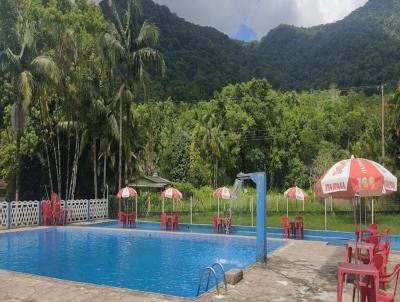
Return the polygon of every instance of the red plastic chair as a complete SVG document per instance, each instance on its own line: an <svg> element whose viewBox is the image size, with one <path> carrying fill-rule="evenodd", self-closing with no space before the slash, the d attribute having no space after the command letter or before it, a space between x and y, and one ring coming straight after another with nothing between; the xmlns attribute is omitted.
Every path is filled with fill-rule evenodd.
<svg viewBox="0 0 400 302"><path fill-rule="evenodd" d="M380 278L380 282L384 283L382 284L387 284L395 280L395 284L394 288L393 293L389 293L385 291L379 290L378 301L378 302L382 301L383 302L394 302L395 300L396 293L398 284L398 280L400 272L400 264L397 264L394 269L392 273L388 275L385 275Z"/></svg>
<svg viewBox="0 0 400 302"><path fill-rule="evenodd" d="M179 230L179 223L180 217L179 213L173 213L174 220L173 223L173 228L176 228L174 229Z"/></svg>
<svg viewBox="0 0 400 302"><path fill-rule="evenodd" d="M117 215L118 222L118 226L121 227L126 227L126 213L122 211L119 211Z"/></svg>
<svg viewBox="0 0 400 302"><path fill-rule="evenodd" d="M384 275L380 276L380 283L388 284L395 281L394 289L392 293L379 289L377 302L394 302L397 290L399 274L400 274L400 264L397 264L394 269L392 273L388 275ZM374 301L373 296L373 291L374 289L369 281L370 280L365 279L364 282L355 282L355 287L359 287L360 291L361 299L362 302L366 301L366 298L368 298L368 301ZM353 302L354 302L355 293L355 289L353 289Z"/></svg>
<svg viewBox="0 0 400 302"><path fill-rule="evenodd" d="M290 236L290 229L289 218L287 216L283 216L282 219L283 232L284 238L289 238Z"/></svg>
<svg viewBox="0 0 400 302"><path fill-rule="evenodd" d="M365 240L367 243L371 243L374 244L374 254L375 254L379 247L379 246L381 240L381 238L378 234L377 236L373 236L369 237ZM369 254L365 255L360 255L359 260L360 260L364 263L362 264L369 264L370 262L370 258Z"/></svg>
<svg viewBox="0 0 400 302"><path fill-rule="evenodd" d="M175 217L173 213L171 216L170 214L170 218L168 222L167 220L167 226L169 230L173 230L174 229L175 221Z"/></svg>
<svg viewBox="0 0 400 302"><path fill-rule="evenodd" d="M53 221L53 225L60 224L61 220L61 202L58 197L52 201Z"/></svg>
<svg viewBox="0 0 400 302"><path fill-rule="evenodd" d="M303 220L301 219L296 219L295 222L295 229L296 233L298 231L300 235L300 239L304 240L304 235Z"/></svg>
<svg viewBox="0 0 400 302"><path fill-rule="evenodd" d="M385 248L376 252L376 255L380 255L383 256L384 261L383 265L382 274L386 275L387 273L387 266L390 253L391 245L391 241L389 240L385 242ZM386 282L382 282L383 284L384 289L386 289L388 284Z"/></svg>
<svg viewBox="0 0 400 302"><path fill-rule="evenodd" d="M231 221L230 217L226 216L224 218L224 225L225 233L228 234L230 233L231 225Z"/></svg>
<svg viewBox="0 0 400 302"><path fill-rule="evenodd" d="M52 212L52 207L50 201L42 201L41 206L42 224L45 225L51 225L52 221L53 221Z"/></svg>
<svg viewBox="0 0 400 302"><path fill-rule="evenodd" d="M134 228L136 225L136 212L134 211L129 214L127 214L127 219L128 227L130 228Z"/></svg>
<svg viewBox="0 0 400 302"><path fill-rule="evenodd" d="M215 230L218 234L222 229L222 225L220 221L217 213L214 213L213 217L214 227Z"/></svg>
<svg viewBox="0 0 400 302"><path fill-rule="evenodd" d="M362 279L364 280L355 280L353 284L353 288L352 299L353 302L355 301L355 296L356 290L357 288L360 292L360 300L361 302L365 302L368 296L368 301L374 301L369 299L371 294L370 291L372 287L371 285L371 281L372 281L370 277L366 277ZM372 262L381 274L383 270L384 261L384 257L381 255L375 255Z"/></svg>
<svg viewBox="0 0 400 302"><path fill-rule="evenodd" d="M160 218L160 229L163 229L163 225L165 230L167 229L167 222L168 224L167 218L167 214L165 213L161 213Z"/></svg>

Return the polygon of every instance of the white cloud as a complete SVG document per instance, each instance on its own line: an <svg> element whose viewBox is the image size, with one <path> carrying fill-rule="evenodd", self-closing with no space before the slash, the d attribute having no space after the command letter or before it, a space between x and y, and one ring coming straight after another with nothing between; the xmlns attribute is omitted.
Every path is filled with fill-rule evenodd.
<svg viewBox="0 0 400 302"><path fill-rule="evenodd" d="M246 23L255 30L258 39L262 37L271 29L282 23L305 27L332 22L341 19L357 8L365 4L368 0L154 0L155 2L168 6L173 12L191 22L201 25L214 27L223 32L230 35L238 30L241 23Z"/></svg>

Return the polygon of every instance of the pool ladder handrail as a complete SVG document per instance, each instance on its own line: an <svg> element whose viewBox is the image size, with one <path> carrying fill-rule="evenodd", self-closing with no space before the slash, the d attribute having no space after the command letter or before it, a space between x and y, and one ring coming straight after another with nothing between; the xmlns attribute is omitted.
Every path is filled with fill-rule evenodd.
<svg viewBox="0 0 400 302"><path fill-rule="evenodd" d="M223 277L224 284L225 288L225 292L226 291L228 290L226 278L225 271L223 266L220 262L216 262L211 265L212 269L213 268L216 266L218 266L220 269L222 273Z"/></svg>
<svg viewBox="0 0 400 302"><path fill-rule="evenodd" d="M216 262L212 264L212 265L205 268L201 271L200 278L198 285L196 296L196 299L199 295L201 286L204 276L205 273L208 272L208 276L207 283L205 291L206 293L208 290L211 273L214 275L217 290L217 294L219 297L219 287L217 275L214 268L216 266L218 266L221 270L223 274L224 283L225 287L225 291L227 291L227 284L226 280L225 271L222 264L218 262Z"/></svg>

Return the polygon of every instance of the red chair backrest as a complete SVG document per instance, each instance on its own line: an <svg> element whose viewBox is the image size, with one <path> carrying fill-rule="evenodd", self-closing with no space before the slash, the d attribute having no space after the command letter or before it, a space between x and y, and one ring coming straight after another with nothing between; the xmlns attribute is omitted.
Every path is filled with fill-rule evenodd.
<svg viewBox="0 0 400 302"><path fill-rule="evenodd" d="M303 221L301 220L295 220L295 228L300 229L304 228L303 227Z"/></svg>
<svg viewBox="0 0 400 302"><path fill-rule="evenodd" d="M390 235L391 230L390 227L387 227L381 235L382 236L384 236L386 241L389 241Z"/></svg>
<svg viewBox="0 0 400 302"><path fill-rule="evenodd" d="M54 218L58 219L59 218L61 217L61 201L59 199L55 199L52 203L53 210L53 214Z"/></svg>
<svg viewBox="0 0 400 302"><path fill-rule="evenodd" d="M387 240L385 243L385 251L388 259L390 253L391 245L391 240Z"/></svg>
<svg viewBox="0 0 400 302"><path fill-rule="evenodd" d="M373 258L372 262L380 273L380 274L384 273L385 256L384 258L384 256L380 254L377 254L373 256Z"/></svg>
<svg viewBox="0 0 400 302"><path fill-rule="evenodd" d="M283 216L282 219L282 225L285 227L289 227L289 220L287 216Z"/></svg>
<svg viewBox="0 0 400 302"><path fill-rule="evenodd" d="M215 226L218 222L218 214L216 213L214 213L213 218L213 219Z"/></svg>
<svg viewBox="0 0 400 302"><path fill-rule="evenodd" d="M41 205L42 207L42 216L46 218L48 218L52 216L52 209L50 201L42 201Z"/></svg>
<svg viewBox="0 0 400 302"><path fill-rule="evenodd" d="M374 249L375 249L379 246L381 239L381 237L379 236L371 236L366 239L367 244L368 243L370 243L374 244Z"/></svg>
<svg viewBox="0 0 400 302"><path fill-rule="evenodd" d="M178 214L180 213L175 213L173 214L175 222L179 222L180 215Z"/></svg>
<svg viewBox="0 0 400 302"><path fill-rule="evenodd" d="M224 217L224 222L225 226L229 227L230 225L230 218L228 217Z"/></svg>
<svg viewBox="0 0 400 302"><path fill-rule="evenodd" d="M162 224L166 224L167 222L167 214L166 213L162 213L160 216L160 220Z"/></svg>
<svg viewBox="0 0 400 302"><path fill-rule="evenodd" d="M368 225L369 230L370 229L377 230L378 229L378 225L376 223L372 223Z"/></svg>
<svg viewBox="0 0 400 302"><path fill-rule="evenodd" d="M396 293L398 284L398 280L400 272L400 264L397 264L394 268L393 272L391 274L382 276L381 275L380 282L388 283L396 279L393 293L393 299L396 295ZM386 298L387 297L387 293L385 293ZM381 292L378 293L381 294Z"/></svg>

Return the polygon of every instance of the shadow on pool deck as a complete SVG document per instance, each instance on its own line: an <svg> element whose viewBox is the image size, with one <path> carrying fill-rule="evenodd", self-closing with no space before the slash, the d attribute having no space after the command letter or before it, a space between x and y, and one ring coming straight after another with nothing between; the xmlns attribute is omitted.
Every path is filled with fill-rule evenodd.
<svg viewBox="0 0 400 302"><path fill-rule="evenodd" d="M235 286L229 286L228 292L222 291L223 297L215 297L215 290L200 297L198 302L219 301L228 301L233 302L244 301L248 302L289 301L336 301L336 264L344 260L344 248L329 246L319 242L291 241L288 245L273 253L266 264L255 264L246 270L242 281ZM26 302L41 301L55 301L59 302L70 301L133 301L148 302L171 301L183 302L190 300L128 290L79 283L9 272L0 270L0 301L22 301ZM353 286L349 283L345 286L344 301L351 301L350 294ZM400 263L400 254L391 254L390 272L394 263ZM400 296L395 300L400 302Z"/></svg>

